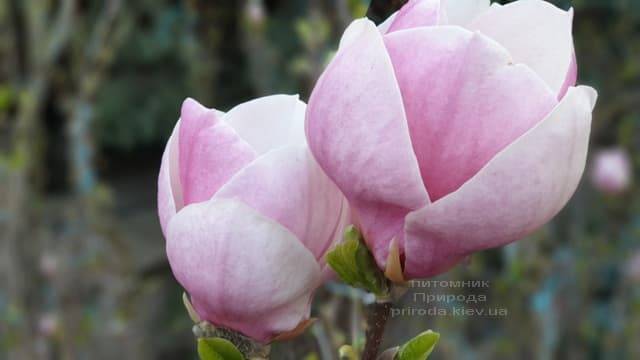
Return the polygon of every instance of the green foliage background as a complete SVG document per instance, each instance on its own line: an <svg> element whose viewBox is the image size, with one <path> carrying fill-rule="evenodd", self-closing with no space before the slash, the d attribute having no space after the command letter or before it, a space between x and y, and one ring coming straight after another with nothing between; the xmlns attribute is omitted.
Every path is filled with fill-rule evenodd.
<svg viewBox="0 0 640 360"><path fill-rule="evenodd" d="M101 1L97 0L4 0L0 2L0 234L0 358L21 359L194 359L196 347L176 284L164 257L164 243L155 214L155 184L162 149L178 117L181 102L189 96L221 111L254 97L274 93L300 93L306 100L314 82L330 58L347 23L366 12L367 0L226 1L178 0ZM508 247L485 252L437 280L489 280L489 289L427 289L427 293L485 295L489 301L479 307L508 309L508 316L401 316L393 318L384 344L390 348L431 327L442 335L431 359L640 359L640 279L629 275L629 261L640 254L640 199L637 185L617 197L596 192L586 176L573 200L553 222L529 238ZM640 165L640 0L553 0L561 8L575 7L574 30L580 82L598 88L601 97L594 115L591 150L619 145L631 154L636 176ZM358 343L360 296L335 284L321 291L313 313L322 320L299 340L274 347L274 359L331 359L327 350L348 341ZM414 301L425 289L410 289L399 308L428 308L433 305ZM41 330L45 315L57 319L55 330L49 333ZM66 3L73 4L69 16L57 23ZM62 40L57 50L54 44L59 29ZM437 303L444 308L465 305Z"/></svg>

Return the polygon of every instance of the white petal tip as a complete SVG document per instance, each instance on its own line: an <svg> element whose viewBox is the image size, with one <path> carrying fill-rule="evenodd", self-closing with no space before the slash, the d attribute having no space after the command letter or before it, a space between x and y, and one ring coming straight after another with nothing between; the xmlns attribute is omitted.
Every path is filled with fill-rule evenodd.
<svg viewBox="0 0 640 360"><path fill-rule="evenodd" d="M581 89L588 100L592 111L595 107L596 103L597 103L598 95L597 91L593 88L589 86L580 86L579 88Z"/></svg>
<svg viewBox="0 0 640 360"><path fill-rule="evenodd" d="M181 114L183 118L188 112L197 112L209 110L196 100L192 98L188 97L183 102L181 108Z"/></svg>
<svg viewBox="0 0 640 360"><path fill-rule="evenodd" d="M378 32L377 28L373 22L367 18L361 18L355 20L348 26L343 35L340 41L339 48L341 49L351 44L356 39L366 32L370 31L374 31Z"/></svg>

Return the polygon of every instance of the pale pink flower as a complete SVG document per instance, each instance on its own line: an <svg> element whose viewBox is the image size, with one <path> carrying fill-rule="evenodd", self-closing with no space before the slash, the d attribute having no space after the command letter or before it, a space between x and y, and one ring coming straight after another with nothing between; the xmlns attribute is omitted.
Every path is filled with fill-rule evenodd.
<svg viewBox="0 0 640 360"><path fill-rule="evenodd" d="M586 159L592 112L598 94L593 88L575 85L577 70L571 29L573 10L565 11L541 0L521 0L503 6L484 0L412 0L378 27L366 19L355 20L344 33L338 52L313 89L307 112L306 132L311 150L322 167L341 189L350 202L359 226L380 267L386 268L393 244L397 244L405 278L415 278L432 276L447 270L473 252L506 244L529 234L550 220L570 199L582 176Z"/></svg>
<svg viewBox="0 0 640 360"><path fill-rule="evenodd" d="M594 186L599 190L605 193L614 194L620 193L627 189L631 183L632 179L632 170L631 161L626 151L620 148L609 148L611 149L600 150L595 154L591 170L591 179Z"/></svg>
<svg viewBox="0 0 640 360"><path fill-rule="evenodd" d="M632 281L640 283L640 251L636 251L631 257L626 264L626 274Z"/></svg>
<svg viewBox="0 0 640 360"><path fill-rule="evenodd" d="M278 335L289 331L309 317L311 295L320 284L326 269L324 255L341 236L349 213L346 201L333 182L326 176L308 151L304 134L304 114L306 105L295 96L278 95L261 98L239 105L225 114L205 107L190 98L183 103L181 117L168 141L162 160L158 184L158 206L160 222L166 239L166 251L175 277L188 292L199 316L215 325L233 329L260 341L267 341Z"/></svg>
<svg viewBox="0 0 640 360"><path fill-rule="evenodd" d="M54 335L58 331L60 326L59 321L58 315L54 313L46 313L42 314L38 320L38 329L39 333L46 337L50 337Z"/></svg>
<svg viewBox="0 0 640 360"><path fill-rule="evenodd" d="M45 253L40 256L39 263L39 267L42 274L48 278L52 278L56 276L59 272L60 266L58 256L50 253Z"/></svg>

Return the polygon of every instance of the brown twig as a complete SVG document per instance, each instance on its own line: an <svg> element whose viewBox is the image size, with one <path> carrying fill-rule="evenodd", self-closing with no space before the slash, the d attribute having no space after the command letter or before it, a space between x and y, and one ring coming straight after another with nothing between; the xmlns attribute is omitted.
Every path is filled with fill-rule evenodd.
<svg viewBox="0 0 640 360"><path fill-rule="evenodd" d="M377 302L369 306L369 313L367 319L366 341L364 350L362 356L362 360L375 360L381 344L384 333L385 327L390 315L392 304L391 302Z"/></svg>

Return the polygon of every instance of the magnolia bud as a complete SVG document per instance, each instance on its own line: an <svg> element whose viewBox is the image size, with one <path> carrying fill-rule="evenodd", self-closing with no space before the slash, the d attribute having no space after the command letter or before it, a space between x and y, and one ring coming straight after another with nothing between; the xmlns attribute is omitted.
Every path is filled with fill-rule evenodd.
<svg viewBox="0 0 640 360"><path fill-rule="evenodd" d="M617 194L622 192L628 188L632 179L632 175L631 162L627 153L624 149L618 148L612 148L598 151L594 157L591 175L591 179L595 187L602 192L610 194Z"/></svg>
<svg viewBox="0 0 640 360"><path fill-rule="evenodd" d="M44 313L38 320L38 329L39 333L46 337L50 337L54 335L58 331L59 327L59 319L56 313Z"/></svg>
<svg viewBox="0 0 640 360"><path fill-rule="evenodd" d="M629 260L626 265L626 274L629 279L634 282L640 283L640 251L637 251Z"/></svg>
<svg viewBox="0 0 640 360"><path fill-rule="evenodd" d="M57 256L50 253L42 254L39 260L39 268L41 272L45 277L50 278L55 277L59 270L59 261Z"/></svg>

